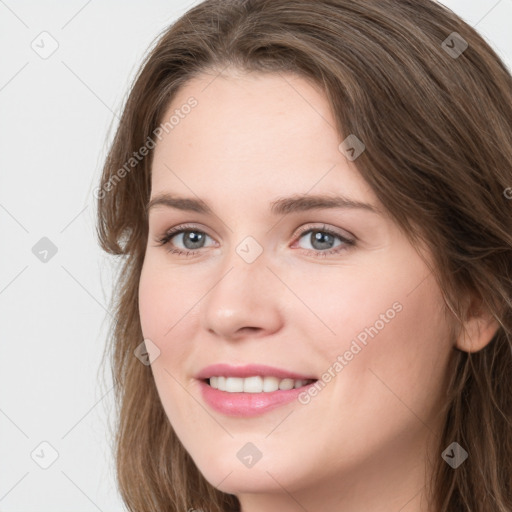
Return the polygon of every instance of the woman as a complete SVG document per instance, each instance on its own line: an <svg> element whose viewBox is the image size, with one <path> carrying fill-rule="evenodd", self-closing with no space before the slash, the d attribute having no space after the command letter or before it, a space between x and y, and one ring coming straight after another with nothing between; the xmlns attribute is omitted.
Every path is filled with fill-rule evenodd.
<svg viewBox="0 0 512 512"><path fill-rule="evenodd" d="M122 497L130 511L306 511L504 512L512 509L512 302L512 79L508 69L480 35L448 9L430 0L210 0L193 7L162 35L146 59L132 87L98 188L98 235L103 250L124 257L114 300L116 321L112 328L112 362L119 406L116 445L117 474Z"/></svg>

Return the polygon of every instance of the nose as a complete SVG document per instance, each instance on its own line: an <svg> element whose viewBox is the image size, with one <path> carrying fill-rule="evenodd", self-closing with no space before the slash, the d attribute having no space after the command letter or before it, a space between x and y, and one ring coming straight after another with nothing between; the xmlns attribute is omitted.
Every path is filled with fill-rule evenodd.
<svg viewBox="0 0 512 512"><path fill-rule="evenodd" d="M234 251L226 261L209 291L201 302L200 311L202 326L211 334L220 339L235 341L248 336L255 337L262 337L272 334L280 329L283 320L281 302L283 295L282 285L275 275L267 266L268 262L263 253L254 261L249 263L242 258Z"/></svg>

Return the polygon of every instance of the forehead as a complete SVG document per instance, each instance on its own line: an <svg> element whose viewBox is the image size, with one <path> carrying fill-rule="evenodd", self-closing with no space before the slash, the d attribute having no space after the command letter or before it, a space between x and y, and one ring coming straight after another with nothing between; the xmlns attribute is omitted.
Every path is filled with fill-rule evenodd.
<svg viewBox="0 0 512 512"><path fill-rule="evenodd" d="M191 195L183 186L189 185L198 194L219 191L228 184L233 193L238 186L238 197L257 191L271 193L270 188L281 193L305 193L315 187L315 192L335 191L367 197L372 193L362 179L354 163L349 161L339 149L341 138L335 128L335 121L325 94L320 88L306 79L293 74L243 73L230 72L226 75L202 74L183 85L174 98L163 117L164 123L174 116L172 127L156 144L152 172L152 189L156 192L176 188ZM187 108L192 97L195 104L194 108Z"/></svg>

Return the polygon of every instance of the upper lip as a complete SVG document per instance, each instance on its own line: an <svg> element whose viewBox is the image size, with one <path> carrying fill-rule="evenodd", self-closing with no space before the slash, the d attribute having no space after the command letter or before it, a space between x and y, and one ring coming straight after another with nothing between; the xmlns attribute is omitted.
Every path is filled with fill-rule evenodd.
<svg viewBox="0 0 512 512"><path fill-rule="evenodd" d="M251 364L240 366L235 366L223 363L218 363L203 368L196 376L197 379L207 379L213 376L238 377L244 378L254 376L273 376L282 379L288 378L296 380L304 380L311 379L316 380L316 377L310 376L287 370L260 364Z"/></svg>

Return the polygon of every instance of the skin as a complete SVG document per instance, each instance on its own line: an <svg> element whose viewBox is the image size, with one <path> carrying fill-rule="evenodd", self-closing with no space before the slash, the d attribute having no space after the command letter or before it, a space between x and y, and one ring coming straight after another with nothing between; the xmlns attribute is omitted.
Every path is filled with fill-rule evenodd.
<svg viewBox="0 0 512 512"><path fill-rule="evenodd" d="M231 69L222 75L204 74L185 84L169 107L166 119L193 95L199 104L158 142L154 151L151 199L163 192L205 200L215 214L207 215L160 206L150 209L148 243L138 291L142 331L161 351L151 366L162 404L174 430L206 479L220 490L238 496L243 512L272 511L417 512L431 511L425 501L426 455L439 456L431 444L442 424L438 413L448 377L448 364L454 348L478 350L490 340L496 327L478 318L468 323L470 338L450 339L450 320L437 284L423 259L389 217L360 209L321 209L276 216L270 213L270 201L295 194L342 194L384 209L357 170L357 159L351 163L338 148L341 140L324 94L310 82L291 74L243 74ZM218 362L267 364L321 377L350 347L357 335L398 302L402 308L379 331L309 403L291 403L252 418L229 417L213 410L203 402L195 374L205 366ZM356 245L323 257L314 256L323 250L312 241L311 232L298 235L299 227L321 228L324 224L343 236L356 238ZM207 235L202 247L191 257L167 252L173 247L186 251L184 235L177 235L164 247L157 242L171 228L187 222ZM246 263L235 250L248 235L254 238L264 251L253 263ZM235 455L249 441L261 451L263 457L249 469ZM344 243L334 237L330 247L337 250Z"/></svg>

